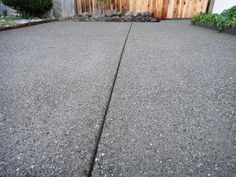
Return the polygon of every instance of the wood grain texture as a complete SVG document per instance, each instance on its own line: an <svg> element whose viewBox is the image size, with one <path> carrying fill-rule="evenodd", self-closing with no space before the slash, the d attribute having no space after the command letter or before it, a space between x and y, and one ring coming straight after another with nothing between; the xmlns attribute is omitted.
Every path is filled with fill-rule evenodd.
<svg viewBox="0 0 236 177"><path fill-rule="evenodd" d="M84 12L95 13L104 13L104 12L112 9L116 10L120 12L125 12L129 11L136 12L150 12L154 14L154 16L159 17L162 19L165 19L170 18L168 19L177 18L190 18L200 12L206 12L207 8L207 6L210 0L77 0L77 5L78 13L80 14Z"/></svg>

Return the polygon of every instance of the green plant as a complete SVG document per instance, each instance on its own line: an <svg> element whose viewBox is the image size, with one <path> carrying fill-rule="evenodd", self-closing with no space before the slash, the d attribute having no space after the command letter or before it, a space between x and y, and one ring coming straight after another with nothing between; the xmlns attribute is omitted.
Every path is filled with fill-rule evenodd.
<svg viewBox="0 0 236 177"><path fill-rule="evenodd" d="M52 8L53 4L52 0L2 0L3 3L8 6L11 7L19 12L22 16L27 17L41 17Z"/></svg>
<svg viewBox="0 0 236 177"><path fill-rule="evenodd" d="M10 26L15 24L15 20L18 20L22 18L19 16L3 16L1 17L0 15L0 27Z"/></svg>
<svg viewBox="0 0 236 177"><path fill-rule="evenodd" d="M233 6L233 7L224 11L220 14L214 14L204 13L200 13L193 17L191 21L193 22L191 23L201 22L199 23L215 24L217 27L217 31L220 32L224 31L224 29L226 26L231 27L235 27L236 25L236 6Z"/></svg>

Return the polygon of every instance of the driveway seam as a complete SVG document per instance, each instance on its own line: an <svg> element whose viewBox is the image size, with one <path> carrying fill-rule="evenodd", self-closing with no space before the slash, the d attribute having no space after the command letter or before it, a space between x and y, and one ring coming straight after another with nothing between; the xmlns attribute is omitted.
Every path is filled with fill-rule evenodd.
<svg viewBox="0 0 236 177"><path fill-rule="evenodd" d="M110 105L111 100L112 98L113 92L116 82L118 76L119 70L121 63L124 52L129 35L132 28L133 23L131 22L130 26L125 39L121 52L119 59L119 60L116 71L114 76L112 85L108 101L106 107L104 116L100 127L98 133L98 137L96 137L96 143L92 158L90 165L89 171L88 173L88 177L90 177L92 176L93 168L94 170L95 161L97 154L97 150L98 152L99 145L103 131L105 122L106 120L107 115Z"/></svg>

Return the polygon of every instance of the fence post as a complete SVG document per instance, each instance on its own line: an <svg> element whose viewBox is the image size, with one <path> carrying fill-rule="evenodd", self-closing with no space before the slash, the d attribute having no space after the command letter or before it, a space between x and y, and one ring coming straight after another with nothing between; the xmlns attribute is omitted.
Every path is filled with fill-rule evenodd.
<svg viewBox="0 0 236 177"><path fill-rule="evenodd" d="M207 11L205 12L212 13L215 1L216 0L210 0L208 4Z"/></svg>

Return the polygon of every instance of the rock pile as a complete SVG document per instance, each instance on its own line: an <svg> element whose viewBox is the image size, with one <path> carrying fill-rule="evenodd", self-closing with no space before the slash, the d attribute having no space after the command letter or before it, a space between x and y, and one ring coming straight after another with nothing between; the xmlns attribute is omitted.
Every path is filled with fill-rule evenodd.
<svg viewBox="0 0 236 177"><path fill-rule="evenodd" d="M85 12L81 15L73 18L73 21L86 21L84 22L93 21L112 22L158 22L161 20L157 17L153 17L155 16L151 13L147 12L138 13L134 12L128 12L124 13L116 12L115 10L112 10L105 12L105 14L91 14L87 12Z"/></svg>

